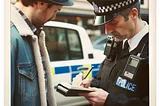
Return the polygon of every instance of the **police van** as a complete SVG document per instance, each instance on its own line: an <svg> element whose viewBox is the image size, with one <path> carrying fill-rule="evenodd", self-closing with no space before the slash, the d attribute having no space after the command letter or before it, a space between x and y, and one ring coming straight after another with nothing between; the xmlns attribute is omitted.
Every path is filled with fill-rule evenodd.
<svg viewBox="0 0 160 106"><path fill-rule="evenodd" d="M86 32L85 29L79 26L67 23L62 22L48 21L44 26L44 30L46 34L46 44L50 59L51 62L50 62L52 70L53 77L55 88L58 83L63 82L67 82L71 83L73 78L78 74L81 72L85 75L89 70L92 66L93 67L93 71L89 74L88 78L92 79L98 71L99 69L100 64L103 60L106 57L103 55L103 51L93 49L93 47L89 37ZM88 104L88 101L83 97L65 97L57 92L55 92L58 105L59 106L82 106Z"/></svg>

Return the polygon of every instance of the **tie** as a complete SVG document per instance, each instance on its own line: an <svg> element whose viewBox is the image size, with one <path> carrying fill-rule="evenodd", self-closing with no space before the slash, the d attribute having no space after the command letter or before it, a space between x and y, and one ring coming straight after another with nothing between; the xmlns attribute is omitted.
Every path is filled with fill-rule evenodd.
<svg viewBox="0 0 160 106"><path fill-rule="evenodd" d="M123 50L127 53L129 53L129 47L128 40L126 40L124 44L124 46Z"/></svg>

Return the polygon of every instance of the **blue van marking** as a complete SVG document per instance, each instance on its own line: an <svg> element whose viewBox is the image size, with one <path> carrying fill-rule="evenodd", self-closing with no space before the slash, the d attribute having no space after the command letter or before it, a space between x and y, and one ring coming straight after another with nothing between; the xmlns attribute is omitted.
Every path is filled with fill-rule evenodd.
<svg viewBox="0 0 160 106"><path fill-rule="evenodd" d="M71 68L72 72L77 71L79 70L76 68L84 66L82 65L73 65L75 66L71 66Z"/></svg>
<svg viewBox="0 0 160 106"><path fill-rule="evenodd" d="M53 73L54 75L58 74L69 73L71 72L72 76L73 79L80 71L78 71L78 68L83 66L85 65L74 65L72 66L68 66L56 67L52 67L53 69L51 70L55 72ZM91 73L92 77L94 77L97 73L99 69L100 64L92 64L90 65L94 67Z"/></svg>
<svg viewBox="0 0 160 106"><path fill-rule="evenodd" d="M70 72L69 67L70 66L65 66L63 67L55 67L55 74L56 74L69 73Z"/></svg>
<svg viewBox="0 0 160 106"><path fill-rule="evenodd" d="M98 70L94 70L96 71L92 71L92 77L94 77L98 72Z"/></svg>
<svg viewBox="0 0 160 106"><path fill-rule="evenodd" d="M98 68L99 70L100 64L100 63L98 64L93 64L91 65L95 68L93 69Z"/></svg>

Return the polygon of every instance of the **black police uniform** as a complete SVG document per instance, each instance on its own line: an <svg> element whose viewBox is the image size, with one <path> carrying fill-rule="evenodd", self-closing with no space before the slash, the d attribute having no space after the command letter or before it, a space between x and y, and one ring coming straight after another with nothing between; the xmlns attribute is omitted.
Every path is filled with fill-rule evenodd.
<svg viewBox="0 0 160 106"><path fill-rule="evenodd" d="M148 106L149 104L149 51L148 47L149 42L148 37L148 32L141 40L137 47L129 53L124 49L122 49L122 46L119 46L118 51L115 55L116 59L111 61L106 56L106 58L102 63L100 69L98 73L94 78L91 83L91 86L94 87L101 88L106 91L110 93L109 94L105 102L104 106ZM95 18L94 25L102 25L107 23L114 19L115 17L119 15L120 11L122 11L134 5L140 1L138 0L88 0L89 3L93 5L95 14L96 14ZM134 78L132 79L124 75L124 69L128 59L130 55L135 55L136 57L138 53L141 53L141 57L144 58L143 64L141 64L140 69L134 74Z"/></svg>
<svg viewBox="0 0 160 106"><path fill-rule="evenodd" d="M109 92L109 95L105 103L105 106L148 106L149 104L149 62L148 55L149 57L148 46L148 34L143 37L138 46L133 51L129 52L131 53L125 52L122 48L117 55L119 57L112 62L106 57L106 58L102 63L100 69L98 73L94 78L91 83L91 86L94 87L101 88L106 91ZM136 55L141 52L141 51L143 47L144 47L141 57L145 58L145 61L141 68L136 74L134 79L132 81L131 79L124 76L123 73L124 68L128 59L128 58L131 54ZM119 78L121 78L126 81L125 86L120 86L116 84Z"/></svg>

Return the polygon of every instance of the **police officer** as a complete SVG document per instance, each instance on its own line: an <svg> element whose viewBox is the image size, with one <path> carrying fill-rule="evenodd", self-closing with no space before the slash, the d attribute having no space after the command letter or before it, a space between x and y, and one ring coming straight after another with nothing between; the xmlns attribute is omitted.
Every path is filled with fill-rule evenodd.
<svg viewBox="0 0 160 106"><path fill-rule="evenodd" d="M119 49L117 50L111 50L111 52L114 51L114 53L111 53L114 58L108 58L108 55L102 63L100 69L98 73L91 82L88 79L82 80L82 74L77 75L74 80L74 83L83 81L83 87L90 87L95 91L93 92L79 94L86 98L93 106L148 106L149 104L149 64L148 60L149 56L148 45L148 35L149 37L148 28L148 24L141 19L140 10L140 5L139 0L88 0L90 4L94 7L95 18L94 25L98 26L105 25L106 34L112 34L115 39L120 41L118 44L118 48L110 48L113 49Z"/></svg>
<svg viewBox="0 0 160 106"><path fill-rule="evenodd" d="M49 57L46 49L45 42L45 37L44 33L41 29L41 28L44 24L45 23L50 20L54 20L58 11L60 11L63 6L69 6L73 5L73 1L71 0L17 0L15 4L11 6L11 25L10 30L11 30L10 34L11 38L11 106L57 106L56 101L54 97L54 92L52 79L52 75L49 61Z"/></svg>

